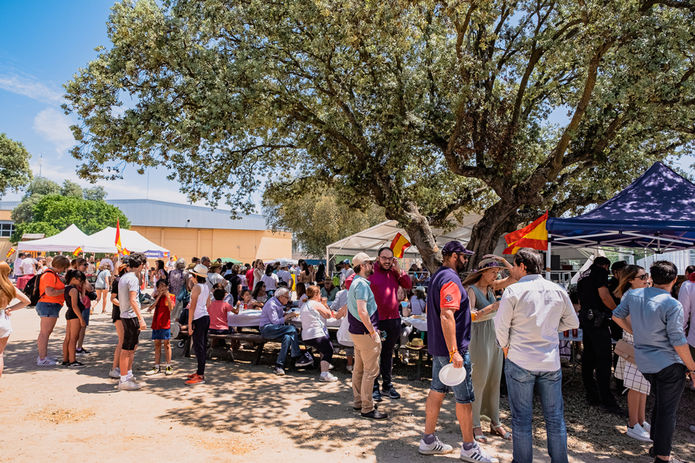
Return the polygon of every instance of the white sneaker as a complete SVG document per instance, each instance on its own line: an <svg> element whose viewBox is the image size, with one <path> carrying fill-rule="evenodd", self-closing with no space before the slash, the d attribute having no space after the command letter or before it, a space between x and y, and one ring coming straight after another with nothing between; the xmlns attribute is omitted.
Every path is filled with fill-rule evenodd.
<svg viewBox="0 0 695 463"><path fill-rule="evenodd" d="M469 450L465 450L462 446L460 454L460 459L467 462L474 463L499 463L499 460L486 454L484 450L479 446L477 442L474 442L474 446Z"/></svg>
<svg viewBox="0 0 695 463"><path fill-rule="evenodd" d="M161 373L161 367L153 367L153 368L145 373L146 376L153 376Z"/></svg>
<svg viewBox="0 0 695 463"><path fill-rule="evenodd" d="M418 450L420 454L427 455L447 454L453 451L453 447L450 445L442 443L436 435L434 442L430 444L426 444L421 438Z"/></svg>
<svg viewBox="0 0 695 463"><path fill-rule="evenodd" d="M346 369L348 372L352 372L353 370L353 365L348 365L347 364Z"/></svg>
<svg viewBox="0 0 695 463"><path fill-rule="evenodd" d="M120 379L120 369L118 368L112 368L109 372L108 376L111 378L116 379Z"/></svg>
<svg viewBox="0 0 695 463"><path fill-rule="evenodd" d="M334 382L338 380L338 378L333 375L329 372L325 372L320 374L319 380L325 382Z"/></svg>
<svg viewBox="0 0 695 463"><path fill-rule="evenodd" d="M275 366L273 370L276 375L281 376L285 375L285 373L284 369L278 366Z"/></svg>
<svg viewBox="0 0 695 463"><path fill-rule="evenodd" d="M651 427L649 423L645 421L645 422L641 424L641 426L647 433L648 434L650 433Z"/></svg>
<svg viewBox="0 0 695 463"><path fill-rule="evenodd" d="M47 357L41 360L38 356L36 362L37 366L53 366L57 364L57 362L53 359Z"/></svg>
<svg viewBox="0 0 695 463"><path fill-rule="evenodd" d="M139 390L140 386L132 380L128 380L124 382L119 382L118 388L119 390L132 391Z"/></svg>
<svg viewBox="0 0 695 463"><path fill-rule="evenodd" d="M652 441L649 435L642 427L639 423L636 423L633 428L628 426L626 434L630 437L643 442L652 442Z"/></svg>

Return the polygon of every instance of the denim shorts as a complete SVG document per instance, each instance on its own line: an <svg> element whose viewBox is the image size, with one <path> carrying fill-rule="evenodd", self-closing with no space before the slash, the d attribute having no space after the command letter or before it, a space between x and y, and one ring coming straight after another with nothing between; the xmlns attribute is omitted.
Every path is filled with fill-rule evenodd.
<svg viewBox="0 0 695 463"><path fill-rule="evenodd" d="M171 337L171 331L168 327L167 329L153 329L152 331L152 335L151 339L154 340L169 340Z"/></svg>
<svg viewBox="0 0 695 463"><path fill-rule="evenodd" d="M87 327L89 325L90 315L90 309L87 309L87 308L81 311L82 318L86 321L85 322Z"/></svg>
<svg viewBox="0 0 695 463"><path fill-rule="evenodd" d="M44 302L39 302L36 304L36 308L37 314L41 317L47 317L58 318L61 309L63 304Z"/></svg>
<svg viewBox="0 0 695 463"><path fill-rule="evenodd" d="M457 403L465 404L472 403L475 399L471 376L471 362L469 352L463 353L464 367L467 373L465 380L459 385L451 387L444 385L439 378L439 371L446 365L450 363L448 356L433 356L432 376L431 389L436 392L443 393L453 390L455 399Z"/></svg>

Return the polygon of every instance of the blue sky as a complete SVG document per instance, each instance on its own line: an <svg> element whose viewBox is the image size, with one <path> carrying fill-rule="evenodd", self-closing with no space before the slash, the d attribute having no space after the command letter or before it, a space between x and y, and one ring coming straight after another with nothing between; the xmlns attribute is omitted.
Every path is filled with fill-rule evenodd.
<svg viewBox="0 0 695 463"><path fill-rule="evenodd" d="M63 83L69 81L77 70L96 57L95 47L109 45L106 33L106 23L114 0L23 1L17 0L0 0L0 130L14 140L21 141L32 155L31 166L35 175L39 174L61 183L67 178L86 187L91 186L86 181L78 179L75 173L77 162L68 152L74 141L68 127L72 120L61 111ZM136 167L130 166L125 169L123 181L99 182L107 191L109 198L145 198L179 202L187 202L175 183L166 179L164 170L149 169L149 193L147 175L137 175ZM21 194L8 193L1 199L8 200L19 199Z"/></svg>
<svg viewBox="0 0 695 463"><path fill-rule="evenodd" d="M32 155L31 164L33 172L59 182L69 179L86 187L91 185L75 176L77 162L67 153L74 141L69 128L71 121L60 108L64 83L71 79L74 73L96 56L95 46L110 46L106 34L106 23L113 0L22 1L18 0L0 0L0 130L14 140L21 141ZM149 175L138 175L134 165L125 168L123 180L99 183L107 190L109 198L146 198L177 202L187 202L185 196L178 191L177 184L166 179L166 170L149 169ZM695 161L689 156L678 163L686 169ZM19 199L22 194L10 193L1 199L8 200ZM257 193L257 203L261 197Z"/></svg>

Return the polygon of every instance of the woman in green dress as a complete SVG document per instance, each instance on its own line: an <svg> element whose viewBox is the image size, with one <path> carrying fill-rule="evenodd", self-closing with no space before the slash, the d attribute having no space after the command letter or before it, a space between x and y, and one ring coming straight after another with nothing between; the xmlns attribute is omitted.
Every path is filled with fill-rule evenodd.
<svg viewBox="0 0 695 463"><path fill-rule="evenodd" d="M483 433L481 425L481 415L487 416L491 421L490 432L498 435L507 440L511 440L512 434L502 426L499 416L500 382L503 369L504 355L496 340L494 318L499 305L494 293L517 281L510 276L498 280L501 269L511 269L511 265L504 259L496 256L485 256L479 265L478 269L467 277L463 283L467 290L470 303L472 323L469 349L472 365L472 378L475 400L473 404L473 428L475 440L486 444L487 439Z"/></svg>

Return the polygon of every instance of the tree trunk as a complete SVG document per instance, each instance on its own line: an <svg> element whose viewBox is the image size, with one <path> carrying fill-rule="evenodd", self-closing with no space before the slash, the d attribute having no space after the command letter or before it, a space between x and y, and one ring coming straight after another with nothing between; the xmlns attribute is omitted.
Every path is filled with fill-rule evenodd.
<svg viewBox="0 0 695 463"><path fill-rule="evenodd" d="M426 217L420 213L416 205L409 201L402 212L404 215L399 217L391 216L387 213L387 217L393 220L397 220L401 223L408 234L413 245L417 247L425 267L430 273L434 273L439 267L442 261L441 252L436 243L432 229Z"/></svg>
<svg viewBox="0 0 695 463"><path fill-rule="evenodd" d="M468 269L472 269L476 267L485 254L489 254L493 253L500 237L503 233L513 231L509 228L513 227L517 224L512 223L517 211L517 205L499 201L491 207L486 210L482 218L473 228L467 248L475 253L468 261Z"/></svg>

